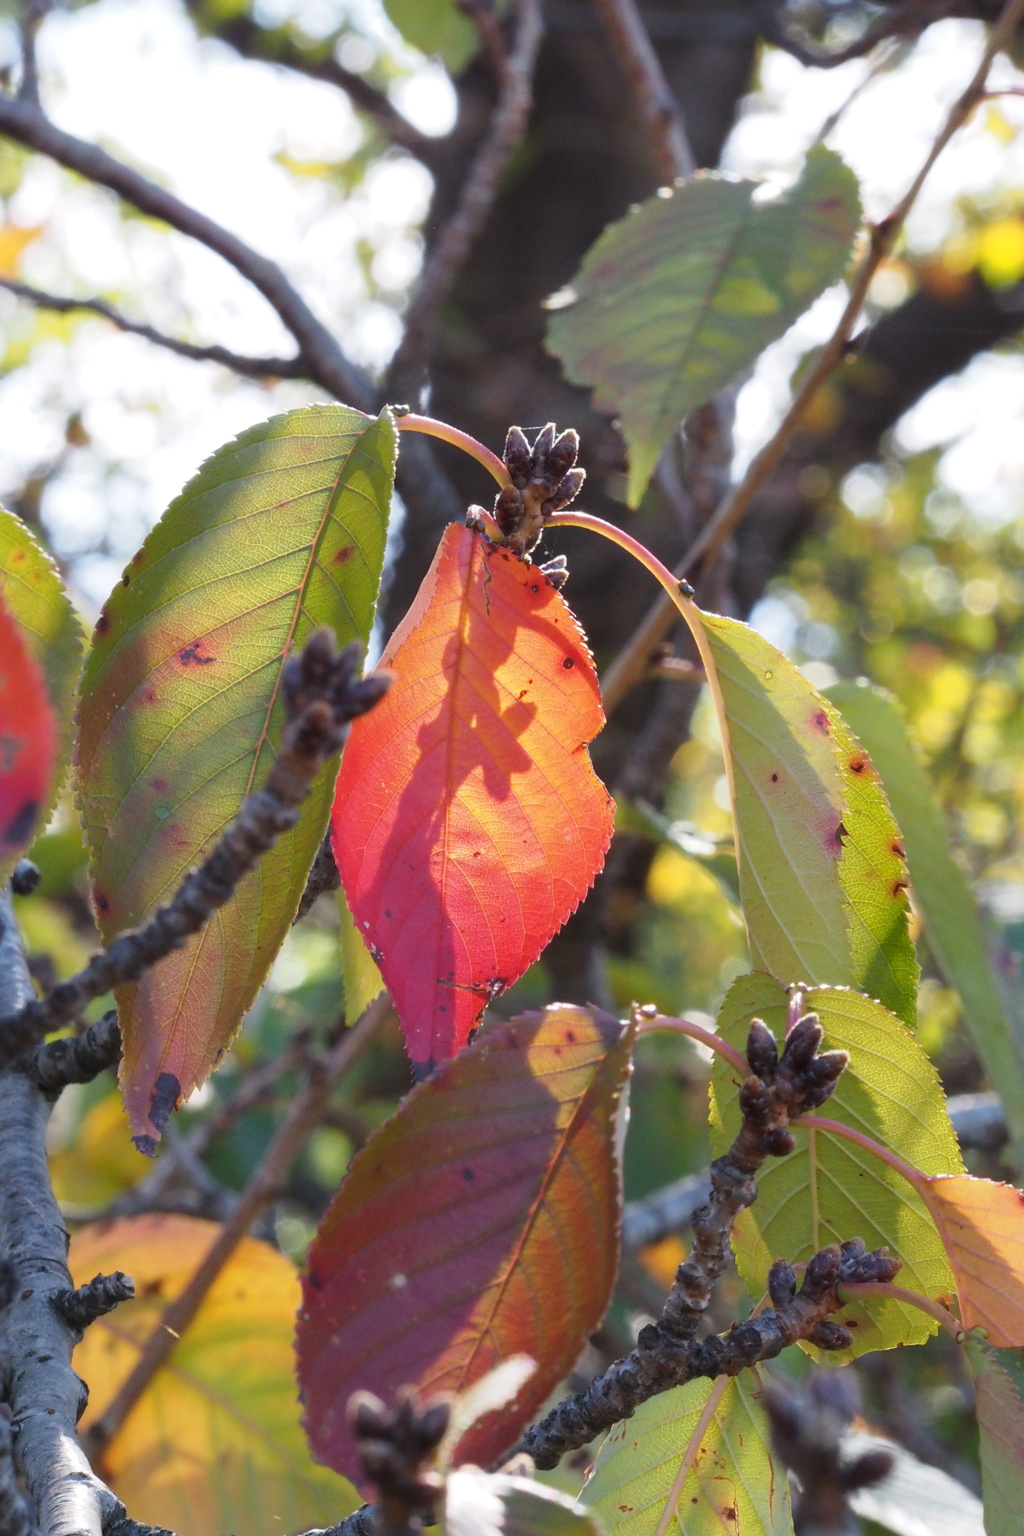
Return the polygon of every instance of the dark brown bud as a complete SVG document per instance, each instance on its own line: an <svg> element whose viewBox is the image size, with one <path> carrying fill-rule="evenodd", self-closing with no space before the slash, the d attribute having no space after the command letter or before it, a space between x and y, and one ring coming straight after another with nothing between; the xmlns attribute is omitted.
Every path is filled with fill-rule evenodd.
<svg viewBox="0 0 1024 1536"><path fill-rule="evenodd" d="M795 1139L791 1131L784 1127L779 1127L766 1132L764 1136L764 1146L767 1153L772 1156L777 1157L787 1156L794 1150Z"/></svg>
<svg viewBox="0 0 1024 1536"><path fill-rule="evenodd" d="M450 1403L445 1400L436 1400L423 1409L415 1426L417 1439L425 1452L433 1449L439 1444L447 1430L450 1418Z"/></svg>
<svg viewBox="0 0 1024 1536"><path fill-rule="evenodd" d="M793 1269L785 1259L779 1259L771 1266L767 1280L767 1287L773 1306L779 1308L791 1302L796 1293L796 1278Z"/></svg>
<svg viewBox="0 0 1024 1536"><path fill-rule="evenodd" d="M778 1052L776 1042L772 1033L761 1019L756 1018L751 1021L747 1039L746 1056L752 1073L763 1080L771 1082L778 1064Z"/></svg>
<svg viewBox="0 0 1024 1536"><path fill-rule="evenodd" d="M881 1447L864 1453L848 1466L842 1469L841 1476L844 1489L848 1492L871 1486L880 1482L889 1475L893 1468L895 1460L893 1453Z"/></svg>
<svg viewBox="0 0 1024 1536"><path fill-rule="evenodd" d="M350 1399L348 1405L348 1413L357 1436L361 1438L381 1435L386 1432L386 1411L383 1402L372 1393L365 1391L358 1391Z"/></svg>
<svg viewBox="0 0 1024 1536"><path fill-rule="evenodd" d="M551 495L543 504L544 512L549 515L561 510L573 501L581 489L586 477L586 472L582 469L571 469L559 481Z"/></svg>
<svg viewBox="0 0 1024 1536"><path fill-rule="evenodd" d="M514 483L521 489L525 486L530 474L532 463L532 451L526 438L520 427L513 425L508 429L503 455L504 462Z"/></svg>
<svg viewBox="0 0 1024 1536"><path fill-rule="evenodd" d="M523 513L523 504L520 492L515 485L509 485L502 488L495 499L493 513L503 534L508 537L514 534L522 521Z"/></svg>
<svg viewBox="0 0 1024 1536"><path fill-rule="evenodd" d="M555 442L557 429L554 423L549 422L542 428L534 442L532 454L532 475L542 475L546 473L548 457Z"/></svg>
<svg viewBox="0 0 1024 1536"><path fill-rule="evenodd" d="M819 1323L810 1336L810 1341L825 1350L834 1351L849 1348L853 1342L853 1335L844 1327L827 1318Z"/></svg>
<svg viewBox="0 0 1024 1536"><path fill-rule="evenodd" d="M563 554L552 559L537 567L554 588L559 591L564 587L569 575L566 558Z"/></svg>
<svg viewBox="0 0 1024 1536"><path fill-rule="evenodd" d="M783 1060L790 1070L800 1071L813 1059L823 1037L823 1032L816 1014L806 1014L795 1026L786 1039L783 1052Z"/></svg>
<svg viewBox="0 0 1024 1536"><path fill-rule="evenodd" d="M819 1251L808 1262L803 1283L802 1290L810 1294L823 1294L832 1288L840 1277L841 1254L838 1245L832 1245Z"/></svg>
<svg viewBox="0 0 1024 1536"><path fill-rule="evenodd" d="M572 470L577 458L579 447L579 434L573 429L567 429L556 438L546 456L546 465L542 467L553 480L560 480ZM583 472L579 471L582 481Z"/></svg>

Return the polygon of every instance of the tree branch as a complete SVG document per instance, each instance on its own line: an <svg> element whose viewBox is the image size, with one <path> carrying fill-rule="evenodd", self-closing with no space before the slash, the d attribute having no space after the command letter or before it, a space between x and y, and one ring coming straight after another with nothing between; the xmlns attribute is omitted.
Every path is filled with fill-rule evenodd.
<svg viewBox="0 0 1024 1536"><path fill-rule="evenodd" d="M855 325L875 273L887 257L937 158L966 120L984 92L986 80L996 54L1008 43L1024 14L1024 0L1007 0L970 83L951 107L910 188L892 212L872 229L870 244L851 281L848 301L832 335L819 353L774 435L753 459L742 481L721 503L675 570L682 579L699 567L706 570L721 551L749 509L753 499L774 472L801 427L810 404L821 387L845 360ZM608 715L644 675L652 652L672 627L676 612L667 597L659 596L602 679L602 695Z"/></svg>
<svg viewBox="0 0 1024 1536"><path fill-rule="evenodd" d="M335 1087L387 1018L393 1005L386 993L371 1003L355 1026L345 1034L309 1076L303 1090L292 1103L240 1199L185 1289L165 1310L159 1324L144 1345L133 1370L105 1412L91 1428L85 1440L93 1457L100 1454L193 1320L212 1283L257 1219L280 1193L292 1164L325 1111Z"/></svg>
<svg viewBox="0 0 1024 1536"><path fill-rule="evenodd" d="M626 74L649 134L660 176L668 183L691 176L697 171L697 164L687 137L682 114L666 79L635 0L593 0Z"/></svg>
<svg viewBox="0 0 1024 1536"><path fill-rule="evenodd" d="M103 954L95 956L79 974L0 1020L0 1066L15 1059L44 1035L75 1019L89 1002L146 971L205 925L212 912L229 900L240 880L282 833L295 824L299 808L323 762L340 749L347 723L375 706L391 680L377 673L358 681L361 648L357 641L338 654L329 630L316 630L301 654L287 661L281 680L288 714L281 748L262 791L245 798L236 821L200 867L188 875L174 897L143 928L122 933ZM148 1138L135 1138L140 1150L151 1151Z"/></svg>
<svg viewBox="0 0 1024 1536"><path fill-rule="evenodd" d="M515 41L507 59L500 86L500 94L485 137L462 186L455 210L431 249L405 316L405 334L389 370L389 390L400 395L419 395L439 310L447 299L470 248L485 223L509 163L524 134L532 101L533 72L544 29L540 0L519 0Z"/></svg>
<svg viewBox="0 0 1024 1536"><path fill-rule="evenodd" d="M819 1052L823 1032L815 1014L807 1014L789 1031L780 1058L773 1035L758 1018L751 1022L746 1051L750 1072L740 1089L741 1128L729 1151L711 1165L711 1199L693 1217L694 1241L688 1258L682 1263L658 1321L641 1329L635 1349L613 1365L584 1391L566 1398L525 1434L517 1449L530 1454L539 1468L552 1469L566 1452L584 1445L614 1423L631 1416L642 1401L695 1378L734 1375L803 1338L827 1350L847 1348L853 1339L847 1330L829 1319L841 1306L839 1286L854 1279L891 1279L901 1266L883 1251L869 1254L860 1238L823 1249L810 1260L799 1292L791 1266L783 1259L773 1265L767 1281L772 1308L718 1336L696 1339L715 1284L731 1259L730 1236L736 1217L757 1198L756 1174L768 1156L786 1156L795 1145L789 1124L829 1098L849 1058L843 1051Z"/></svg>
<svg viewBox="0 0 1024 1536"><path fill-rule="evenodd" d="M245 14L227 16L212 23L203 23L200 16L204 8L200 0L185 0L185 7L204 35L215 37L246 59L272 64L337 87L347 94L355 107L366 115L392 144L404 149L428 165L436 155L438 141L422 133L392 105L387 96L359 74L345 68L332 53L302 48L283 28L271 29L261 26Z"/></svg>
<svg viewBox="0 0 1024 1536"><path fill-rule="evenodd" d="M85 1402L85 1389L71 1366L72 1351L79 1336L51 1303L53 1297L73 1290L66 1260L67 1234L50 1186L44 1137L52 1103L24 1072L8 1070L0 1074L0 1251L13 1268L16 1282L9 1306L0 1313L0 1360L4 1398L11 1408L15 1463L25 1482L43 1536L100 1536L104 1519L124 1510L95 1475L75 1437L75 1426ZM8 894L0 906L0 1003L7 1012L30 999L33 992Z"/></svg>
<svg viewBox="0 0 1024 1536"><path fill-rule="evenodd" d="M210 361L218 363L245 377L256 378L308 378L308 371L301 355L293 358L253 357L239 354L218 345L202 346L180 340L145 323L132 320L102 298L80 299L55 295L15 280L0 276L0 287L41 309L63 314L86 312L95 314L109 321L121 331L139 336L176 354L195 361Z"/></svg>
<svg viewBox="0 0 1024 1536"><path fill-rule="evenodd" d="M805 66L826 69L834 68L871 52L880 42L893 37L913 40L935 22L963 8L954 0L904 0L901 4L893 5L866 28L862 34L844 48L832 51L799 40L786 30L772 10L765 6L763 29L766 40L795 58Z"/></svg>
<svg viewBox="0 0 1024 1536"><path fill-rule="evenodd" d="M346 358L337 341L316 317L277 264L263 256L225 228L97 146L59 129L34 101L0 94L0 133L51 158L97 185L105 186L144 213L158 219L216 252L262 293L296 341L303 374L335 396L362 409L374 409L375 391L369 379Z"/></svg>

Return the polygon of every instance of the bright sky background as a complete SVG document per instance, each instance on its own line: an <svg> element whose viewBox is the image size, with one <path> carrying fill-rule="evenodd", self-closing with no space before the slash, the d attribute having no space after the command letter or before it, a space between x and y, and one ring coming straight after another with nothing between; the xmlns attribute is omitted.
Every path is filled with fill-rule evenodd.
<svg viewBox="0 0 1024 1536"><path fill-rule="evenodd" d="M175 0L106 0L45 22L41 52L44 98L58 124L113 149L280 262L353 359L379 369L399 339L401 298L421 259L416 229L429 199L429 177L416 163L397 153L375 169L350 198L322 179L296 175L274 157L312 163L341 160L359 148L361 128L340 91L239 59L214 41L199 45ZM0 381L0 498L61 451L68 413L81 409L92 446L74 452L44 502L46 522L86 601L99 605L147 529L208 453L255 420L317 397L308 386L285 383L263 389L219 368L177 359L96 319L36 347L29 364ZM40 158L4 211L9 222L43 231L23 254L21 277L60 293L115 296L130 313L190 339L252 352L293 350L269 306L223 262L193 242L138 219L123 220L113 197L77 183ZM863 60L830 72L805 70L784 54L767 54L760 87L730 141L725 163L734 172L788 182L828 116L862 86L829 139L862 178L868 215L883 216L912 177L949 103L976 67L984 32L974 23L950 20L932 28L908 59L871 79ZM943 479L980 518L1001 520L1024 509L1024 356L978 359L962 378L942 385L905 418L897 435L907 451L944 444ZM1024 185L1024 131L1007 143L982 110L941 159L907 230L912 247L928 251L950 234L956 197ZM344 13L400 57L407 74L393 86L396 103L425 131L444 132L451 123L454 93L441 70L399 44L377 0L310 0L303 11L308 26L328 28ZM740 397L737 451L742 463L764 439L786 402L788 376L801 351L828 334L842 300L838 290L826 295L764 358ZM0 323L11 340L26 330L24 307L0 294ZM998 107L1005 121L1024 130L1024 99L1005 98ZM299 9L280 0L264 0L266 19ZM1023 78L1001 62L993 83L1021 83ZM0 63L15 45L0 33ZM359 260L362 252L372 276L372 295Z"/></svg>

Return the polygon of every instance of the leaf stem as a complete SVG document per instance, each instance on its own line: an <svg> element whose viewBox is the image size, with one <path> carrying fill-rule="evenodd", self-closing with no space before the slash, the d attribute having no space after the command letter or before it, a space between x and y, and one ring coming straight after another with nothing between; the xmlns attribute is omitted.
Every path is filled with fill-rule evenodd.
<svg viewBox="0 0 1024 1536"><path fill-rule="evenodd" d="M643 1016L637 1034L643 1035L662 1030L680 1033L700 1043L729 1061L745 1078L750 1075L750 1068L742 1054L715 1033L684 1018L659 1015L649 1017Z"/></svg>
<svg viewBox="0 0 1024 1536"><path fill-rule="evenodd" d="M641 543L624 529L584 511L570 508L547 517L544 529L555 527L577 527L597 533L614 543L631 555L657 580L695 634L697 630L696 615L697 611L692 599L680 585L680 579Z"/></svg>
<svg viewBox="0 0 1024 1536"><path fill-rule="evenodd" d="M841 1122L814 1115L804 1115L796 1124L805 1128L820 1130L839 1136L859 1146L900 1173L923 1198L927 1177L892 1151L865 1134Z"/></svg>
<svg viewBox="0 0 1024 1536"><path fill-rule="evenodd" d="M442 421L410 412L395 415L395 423L397 430L421 433L441 440L460 448L488 470L501 488L510 483L509 473L503 461L471 435Z"/></svg>
<svg viewBox="0 0 1024 1536"><path fill-rule="evenodd" d="M881 1281L867 1282L852 1282L842 1285L837 1292L841 1301L866 1299L875 1297L892 1299L912 1305L930 1316L959 1341L965 1330L964 1325L945 1307L938 1302L910 1289Z"/></svg>

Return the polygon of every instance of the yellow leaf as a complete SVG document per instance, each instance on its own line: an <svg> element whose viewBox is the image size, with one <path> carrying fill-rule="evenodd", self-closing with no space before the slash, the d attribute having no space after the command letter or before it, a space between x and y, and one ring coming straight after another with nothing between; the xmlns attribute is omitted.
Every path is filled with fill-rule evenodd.
<svg viewBox="0 0 1024 1536"><path fill-rule="evenodd" d="M0 275L11 277L16 276L22 252L42 232L44 225L25 228L6 222L0 229Z"/></svg>
<svg viewBox="0 0 1024 1536"><path fill-rule="evenodd" d="M103 1454L102 1472L135 1519L171 1527L182 1536L206 1536L225 1529L246 1536L335 1524L361 1502L350 1482L312 1463L301 1428L293 1371L293 1326L301 1292L292 1263L264 1242L246 1238L212 1286L192 1324ZM73 1238L69 1260L76 1285L119 1268L134 1277L137 1297L91 1327L74 1355L74 1367L90 1387L90 1404L81 1426L86 1429L110 1403L168 1302L181 1292L220 1229L213 1223L183 1216L153 1214L84 1228Z"/></svg>
<svg viewBox="0 0 1024 1536"><path fill-rule="evenodd" d="M991 106L985 118L985 129L996 138L999 143L1005 146L1014 141L1017 136L1018 128L1013 125L1000 110Z"/></svg>
<svg viewBox="0 0 1024 1536"><path fill-rule="evenodd" d="M977 266L984 280L994 287L1006 287L1016 282L1024 273L1024 221L1019 218L1007 218L987 225L979 232Z"/></svg>
<svg viewBox="0 0 1024 1536"><path fill-rule="evenodd" d="M983 1327L990 1343L998 1348L1024 1346L1024 1196L1013 1186L964 1175L921 1178L919 1189L942 1235L956 1282L962 1320L967 1328Z"/></svg>
<svg viewBox="0 0 1024 1536"><path fill-rule="evenodd" d="M667 1291L673 1284L678 1267L687 1256L687 1246L678 1235L673 1234L640 1250L638 1257L646 1271Z"/></svg>
<svg viewBox="0 0 1024 1536"><path fill-rule="evenodd" d="M131 1144L127 1119L116 1091L112 1092L92 1107L84 1117L71 1145L60 1147L50 1156L51 1177L57 1199L65 1206L95 1208L103 1205L136 1183L152 1169Z"/></svg>

